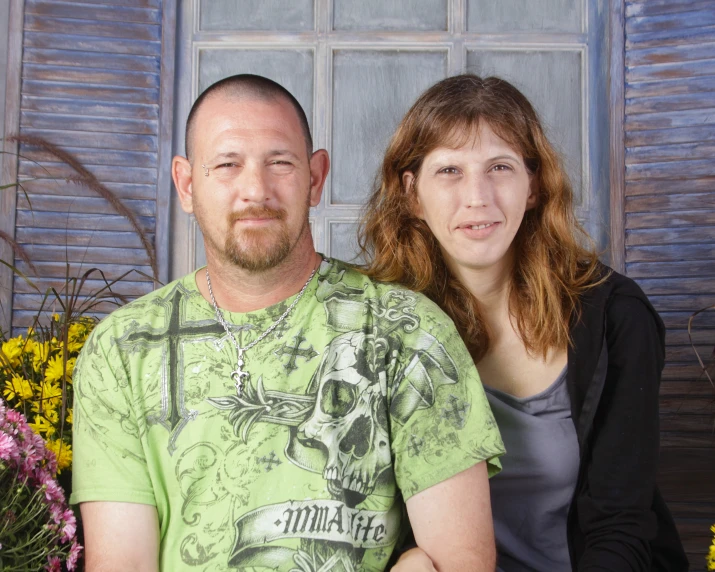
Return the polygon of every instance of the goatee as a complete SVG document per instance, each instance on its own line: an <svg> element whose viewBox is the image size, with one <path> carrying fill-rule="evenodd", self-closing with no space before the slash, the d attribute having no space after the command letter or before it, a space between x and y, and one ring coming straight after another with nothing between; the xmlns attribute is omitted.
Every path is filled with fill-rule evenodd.
<svg viewBox="0 0 715 572"><path fill-rule="evenodd" d="M292 250L292 246L288 230L284 224L273 225L269 228L250 228L238 229L235 222L249 218L266 218L275 219L282 222L286 219L286 212L282 209L273 209L263 206L255 206L247 208L239 213L234 213L229 216L229 225L230 231L226 237L224 252L228 261L242 269L252 272L261 272L273 268L282 262Z"/></svg>

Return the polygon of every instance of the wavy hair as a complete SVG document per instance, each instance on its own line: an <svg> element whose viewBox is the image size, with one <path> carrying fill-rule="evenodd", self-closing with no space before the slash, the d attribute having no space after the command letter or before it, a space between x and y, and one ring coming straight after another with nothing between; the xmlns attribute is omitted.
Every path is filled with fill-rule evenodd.
<svg viewBox="0 0 715 572"><path fill-rule="evenodd" d="M481 315L479 302L448 269L438 242L425 222L414 215L416 184L405 190L402 182L403 174L410 170L417 181L425 156L439 146L459 147L469 140L483 121L522 156L526 166L537 182L538 204L526 212L514 241L514 260L509 293L509 306L519 334L530 354L545 357L550 349L566 347L570 343L569 322L580 315L579 294L603 280L604 272L594 249L583 248L578 239L593 244L574 216L572 189L558 155L547 139L536 113L527 98L509 82L496 77L481 78L470 73L441 80L421 95L400 123L388 146L374 190L365 208L359 231L359 245L368 264L362 271L379 281L398 282L431 298L451 317L476 362L490 349L490 331Z"/></svg>

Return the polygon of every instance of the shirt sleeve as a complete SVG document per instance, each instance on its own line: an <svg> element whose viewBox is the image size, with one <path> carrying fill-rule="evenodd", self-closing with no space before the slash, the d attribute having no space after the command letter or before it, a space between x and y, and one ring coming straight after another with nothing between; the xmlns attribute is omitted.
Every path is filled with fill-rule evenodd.
<svg viewBox="0 0 715 572"><path fill-rule="evenodd" d="M622 570L644 571L652 569L650 544L656 536L658 527L657 517L653 510L659 445L659 384L664 361L664 349L658 326L660 319L651 312L643 301L631 296L619 295L610 299L606 316L606 335L608 363L604 388L593 423L591 453L587 464L585 483L577 498L579 525L585 537L585 545L577 566L579 571Z"/></svg>
<svg viewBox="0 0 715 572"><path fill-rule="evenodd" d="M446 315L440 314L435 317L420 320L426 326L407 336L404 342L390 397L391 444L397 483L406 499L483 461L487 462L489 477L502 469L498 457L506 452L474 364L455 327Z"/></svg>
<svg viewBox="0 0 715 572"><path fill-rule="evenodd" d="M70 502L74 504L89 501L108 501L127 502L156 505L141 438L146 427L138 422L132 395L132 390L125 364L116 345L111 343L112 332L106 321L96 328L81 351L75 370L74 381L74 404L72 492Z"/></svg>

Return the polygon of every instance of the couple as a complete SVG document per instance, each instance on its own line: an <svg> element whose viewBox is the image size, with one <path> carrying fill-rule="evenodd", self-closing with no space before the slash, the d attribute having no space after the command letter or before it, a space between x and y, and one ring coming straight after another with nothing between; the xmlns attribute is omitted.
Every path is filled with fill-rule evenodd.
<svg viewBox="0 0 715 572"><path fill-rule="evenodd" d="M603 266L581 245L569 184L528 100L505 80L464 75L443 80L425 92L403 119L387 150L379 182L365 213L360 239L372 262L360 271L314 252L308 221L309 207L318 204L330 164L326 150L314 151L306 116L294 97L275 82L244 74L214 83L196 100L186 124L186 158L174 157L172 173L183 210L194 214L205 238L207 266L114 312L94 330L75 368L73 503L79 503L84 524L88 572L123 570L152 571L275 570L295 572L385 570L401 555L393 571L493 571L496 559L502 570L687 570L675 528L654 483L658 448L658 383L663 361L663 324L636 284ZM415 541L405 540L409 521Z"/></svg>

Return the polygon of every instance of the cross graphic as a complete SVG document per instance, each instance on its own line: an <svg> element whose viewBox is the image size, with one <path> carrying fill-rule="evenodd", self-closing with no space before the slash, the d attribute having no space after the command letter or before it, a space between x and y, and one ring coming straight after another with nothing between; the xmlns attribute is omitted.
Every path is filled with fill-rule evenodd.
<svg viewBox="0 0 715 572"><path fill-rule="evenodd" d="M459 428L463 427L466 414L469 408L469 405L455 396L450 394L447 407L442 408L441 413L442 418L446 419Z"/></svg>
<svg viewBox="0 0 715 572"><path fill-rule="evenodd" d="M300 348L301 344L307 340L303 337L302 330L293 338L294 342L294 345L285 344L273 352L279 357L286 355L290 356L288 360L284 365L284 367L288 372L297 369L296 360L299 357L303 358L308 361L319 354L310 346L306 348Z"/></svg>
<svg viewBox="0 0 715 572"><path fill-rule="evenodd" d="M409 458L414 456L419 455L421 449L424 443L424 440L420 438L413 434L410 437L409 443L407 449Z"/></svg>
<svg viewBox="0 0 715 572"><path fill-rule="evenodd" d="M214 320L191 323L184 322L182 314L182 299L187 292L178 284L172 296L158 301L167 313L168 324L165 330L142 329L135 327L116 342L120 348L134 348L138 346L163 346L162 359L162 414L150 420L164 426L170 433L168 451L173 454L177 437L188 422L196 417L196 411L186 411L184 404L184 379L179 367L179 350L180 340L193 339L212 339L224 334L223 327Z"/></svg>
<svg viewBox="0 0 715 572"><path fill-rule="evenodd" d="M272 470L274 465L277 467L278 465L283 464L281 460L277 458L274 451L271 451L270 456L256 457L256 461L259 463L263 463L266 465L264 471L268 472Z"/></svg>

